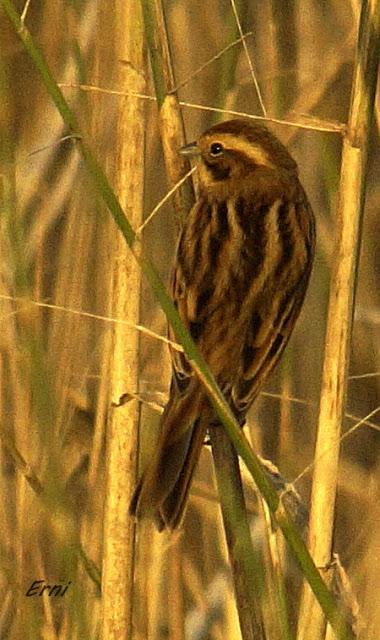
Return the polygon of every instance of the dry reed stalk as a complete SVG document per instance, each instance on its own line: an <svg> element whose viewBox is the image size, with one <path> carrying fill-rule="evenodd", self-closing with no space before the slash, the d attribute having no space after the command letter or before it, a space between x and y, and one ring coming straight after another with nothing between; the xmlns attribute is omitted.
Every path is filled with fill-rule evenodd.
<svg viewBox="0 0 380 640"><path fill-rule="evenodd" d="M161 0L141 0L145 26L145 32L150 54L150 59L159 113L159 126L164 155L166 171L169 181L169 186L175 185L190 170L189 161L178 153L178 149L186 143L183 120L175 87L176 86L171 59L165 16ZM184 218L192 206L194 199L194 194L191 181L186 181L173 195L174 209L180 220Z"/></svg>
<svg viewBox="0 0 380 640"><path fill-rule="evenodd" d="M168 620L169 636L171 640L183 640L185 632L184 628L185 612L182 574L182 555L184 550L182 544L183 540L183 536L178 536L171 548L169 556L169 581L168 579L169 605L170 614Z"/></svg>
<svg viewBox="0 0 380 640"><path fill-rule="evenodd" d="M232 108L236 97L235 77L237 64L241 53L241 43L240 46L235 46L225 51L221 58L219 76L219 81L213 106L224 108ZM242 43L241 36L239 39L239 30L236 18L233 14L233 11L229 11L225 19L228 43L238 41ZM236 5L236 11L241 18L241 22L245 24L247 15L248 5L240 0ZM214 124L219 121L219 114L215 111L212 115Z"/></svg>
<svg viewBox="0 0 380 640"><path fill-rule="evenodd" d="M257 590L257 581L252 573L252 568L256 569L246 512L237 455L226 433L221 429L215 429L211 435L212 447L218 486L222 505L223 518L236 592L237 604L241 629L244 640L265 637L259 607L255 605ZM160 128L167 174L171 182L177 182L188 168L178 154L178 148L185 143L183 124L177 97L172 91L175 85L164 13L161 0L148 1L143 0L142 4L156 94L159 111ZM188 211L194 200L193 191L188 188L184 198L179 191L174 206L180 219ZM239 523L239 528L235 528L232 523ZM227 492L229 498L224 500Z"/></svg>
<svg viewBox="0 0 380 640"><path fill-rule="evenodd" d="M347 375L350 353L351 335L365 190L367 152L373 111L379 54L380 2L376 0L365 0L362 4L348 127L343 146L336 241L335 260L331 280L319 420L316 447L311 503L309 542L312 556L317 567L327 567L331 560L336 491L337 484L341 428L344 411ZM320 640L324 637L326 621L309 588L305 587L300 614L298 640Z"/></svg>
<svg viewBox="0 0 380 640"><path fill-rule="evenodd" d="M107 441L107 470L103 558L102 595L103 600L102 621L102 638L109 640L124 637L132 638L132 620L135 526L127 511L137 474L139 411L139 402L135 400L119 405L120 397L127 392L138 393L139 363L139 335L123 325L115 324L113 328L113 343L110 388L111 407L109 415ZM116 192L135 229L142 223L143 211L144 139L144 106L140 100L125 98L120 105L117 134L118 148L116 175ZM124 63L121 70L120 85L135 91L143 91L145 86L144 71L144 48L141 9L139 0L126 3L120 0L115 7L118 29L116 36L119 57ZM139 320L140 306L141 271L119 234L115 234L113 265L112 312L129 321L137 324Z"/></svg>
<svg viewBox="0 0 380 640"><path fill-rule="evenodd" d="M275 106L274 112L277 114L285 113L292 106L292 102L297 94L297 83L298 79L297 74L298 50L297 29L297 15L296 2L292 0L285 4L280 0L271 0L270 5L271 16L272 36L275 41L274 52L274 67L277 73L274 84L274 98L273 103Z"/></svg>
<svg viewBox="0 0 380 640"><path fill-rule="evenodd" d="M264 637L259 605L254 607L257 590L257 583L251 569L255 564L246 513L237 455L224 429L215 429L211 435L214 463L222 505L222 509L227 542L234 581L241 629L244 640ZM176 95L170 93L175 85L164 13L161 0L157 0L152 4L143 1L144 16L160 118L160 127L167 173L171 182L180 180L187 168L182 159L179 161L178 148L185 143L183 124ZM188 190L184 199L179 192L174 203L179 219L193 202L193 192ZM229 506L223 501L228 484ZM232 524L238 521L239 525L237 531Z"/></svg>
<svg viewBox="0 0 380 640"><path fill-rule="evenodd" d="M143 525L142 537L139 536L140 547L139 562L141 566L141 575L138 582L140 590L141 606L138 631L142 630L141 637L151 640L160 640L162 627L167 621L169 616L168 603L164 596L170 597L171 593L167 583L165 570L167 566L168 555L170 551L170 533L158 533L150 521Z"/></svg>
<svg viewBox="0 0 380 640"><path fill-rule="evenodd" d="M8 587L12 596L12 603L4 614L3 623L8 633L21 633L27 621L26 613L23 607L23 595L20 588L29 572L28 558L25 542L29 538L31 526L27 515L33 508L33 496L29 488L27 479L21 474L17 474L17 462L20 466L25 462L19 451L25 452L37 442L35 430L30 428L31 406L30 379L31 369L26 334L34 317L28 316L26 299L19 305L10 301L2 303L1 344L1 371L4 384L4 402L1 407L1 432L2 454L2 460L14 463L15 482L2 475L1 481L3 492L3 516L1 530L2 554L9 563L10 572L1 579L8 578L4 587ZM1 199L0 242L2 260L0 274L0 289L2 293L12 294L16 291L25 297L27 291L24 262L22 258L23 221L16 205L13 145L9 136L11 111L9 101L8 76L0 59L0 91L1 95L0 126ZM13 453L18 457L14 462ZM20 611L20 615L16 617L16 611ZM20 306L23 310L20 314Z"/></svg>

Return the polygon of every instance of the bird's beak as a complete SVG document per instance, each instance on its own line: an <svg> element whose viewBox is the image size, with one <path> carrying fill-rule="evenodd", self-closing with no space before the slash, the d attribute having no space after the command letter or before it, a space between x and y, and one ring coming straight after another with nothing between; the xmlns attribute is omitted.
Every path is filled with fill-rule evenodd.
<svg viewBox="0 0 380 640"><path fill-rule="evenodd" d="M179 149L179 153L184 156L190 157L194 157L199 156L201 152L196 142L192 142L184 146Z"/></svg>

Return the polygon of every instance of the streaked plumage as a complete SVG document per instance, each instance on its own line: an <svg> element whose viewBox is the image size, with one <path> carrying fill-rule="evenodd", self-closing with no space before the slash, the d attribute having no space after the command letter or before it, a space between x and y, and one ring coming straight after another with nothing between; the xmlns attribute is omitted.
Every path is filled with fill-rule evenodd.
<svg viewBox="0 0 380 640"><path fill-rule="evenodd" d="M199 195L186 221L179 241L172 281L172 294L179 313L210 367L238 420L243 426L246 413L268 375L276 364L290 336L302 305L311 270L314 250L314 218L306 196L298 178L297 166L286 149L265 127L242 120L233 120L213 126L200 137L197 147L189 146L183 151L198 149ZM174 528L180 523L194 469L199 457L207 427L215 418L205 395L183 354L172 352L173 374L169 400L162 417L161 432L156 454L137 487L130 508L132 515L153 517L159 528Z"/></svg>

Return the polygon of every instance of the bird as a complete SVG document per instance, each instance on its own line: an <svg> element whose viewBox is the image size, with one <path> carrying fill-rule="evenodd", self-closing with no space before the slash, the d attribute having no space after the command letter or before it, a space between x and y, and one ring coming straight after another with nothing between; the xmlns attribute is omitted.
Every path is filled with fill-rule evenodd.
<svg viewBox="0 0 380 640"><path fill-rule="evenodd" d="M277 363L291 335L302 306L310 277L315 249L315 222L313 212L299 178L297 164L281 141L265 125L246 119L233 119L216 124L203 133L197 141L181 148L181 153L194 159L197 164L198 184L196 201L185 221L178 240L171 281L171 295L180 317L207 363L239 424L243 428L248 410ZM183 352L171 350L172 374L169 397L162 416L157 446L133 493L129 511L136 519L151 518L159 530L175 530L182 522L191 483L208 429L218 421L207 395ZM169 326L169 338L176 339Z"/></svg>

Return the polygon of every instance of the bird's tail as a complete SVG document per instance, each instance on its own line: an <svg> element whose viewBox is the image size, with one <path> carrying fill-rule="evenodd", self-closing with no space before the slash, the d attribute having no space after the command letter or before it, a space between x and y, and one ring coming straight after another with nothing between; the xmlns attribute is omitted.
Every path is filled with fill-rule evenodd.
<svg viewBox="0 0 380 640"><path fill-rule="evenodd" d="M130 513L138 518L149 517L154 519L159 530L166 528L173 529L180 524L184 510L194 470L198 461L207 428L207 403L195 380L182 397L174 392L171 397L164 411L161 422L161 431L155 455L140 480L133 495L129 509Z"/></svg>

